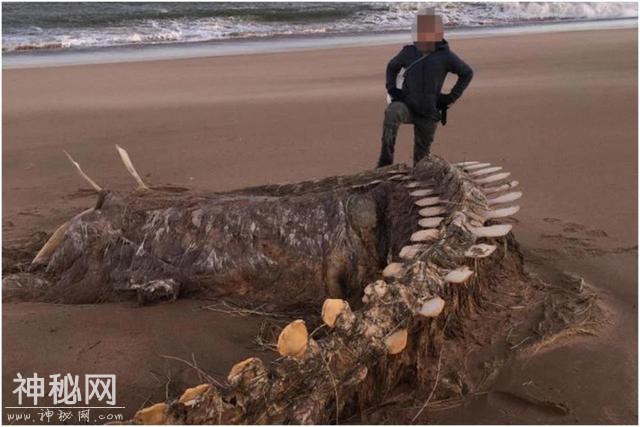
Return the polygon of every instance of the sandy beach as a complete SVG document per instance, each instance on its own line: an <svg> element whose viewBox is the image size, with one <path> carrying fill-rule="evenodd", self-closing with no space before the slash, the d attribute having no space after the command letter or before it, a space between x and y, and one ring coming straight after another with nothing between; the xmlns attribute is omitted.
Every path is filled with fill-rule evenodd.
<svg viewBox="0 0 640 427"><path fill-rule="evenodd" d="M72 215L93 205L94 198L61 151L66 149L101 186L123 192L136 186L116 155L114 143L126 148L147 182L213 190L228 190L252 185L289 182L371 169L377 160L385 101L384 74L386 63L401 46L376 46L267 54L3 71L3 246L41 230L50 233ZM476 76L462 99L450 111L448 125L437 129L433 152L450 161L477 160L499 165L516 175L525 193L514 230L531 271L552 282L564 271L578 273L599 291L612 320L605 334L572 339L523 363L516 361L504 371L497 384L500 390L531 388L570 407L569 415L556 416L507 399L483 397L460 409L429 414L430 423L637 423L637 29L564 32L452 41L452 49L473 67ZM259 323L247 319L241 331L224 330L225 319L213 312L196 309L205 302L180 301L171 306L135 308L130 303L81 306L23 303L3 303L3 405L10 405L15 372L68 370L117 372L124 412L128 417L147 401L164 397L167 369L182 372L175 389L198 381L178 362L168 362L161 354L196 360L203 370L223 377L234 362L257 350L239 343L250 341ZM410 163L412 128L405 126L400 131L395 161Z"/></svg>

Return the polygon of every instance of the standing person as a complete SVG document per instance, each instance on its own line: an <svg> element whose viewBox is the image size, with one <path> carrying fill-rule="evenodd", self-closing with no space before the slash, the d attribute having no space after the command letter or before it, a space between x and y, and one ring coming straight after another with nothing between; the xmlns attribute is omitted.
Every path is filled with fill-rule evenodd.
<svg viewBox="0 0 640 427"><path fill-rule="evenodd" d="M461 96L473 77L473 71L468 65L450 50L447 41L443 38L444 32L441 16L435 14L431 8L417 15L413 44L404 46L400 52L389 62L386 72L386 86L391 102L386 109L383 126L382 145L377 167L383 167L392 164L396 137L399 126L403 123L414 123L414 149L413 158L414 166L424 157L429 155L438 121L446 122L441 111L446 115L446 109ZM459 75L457 81L449 94L440 94L443 84L448 73ZM404 81L401 89L396 87L398 74L404 69Z"/></svg>

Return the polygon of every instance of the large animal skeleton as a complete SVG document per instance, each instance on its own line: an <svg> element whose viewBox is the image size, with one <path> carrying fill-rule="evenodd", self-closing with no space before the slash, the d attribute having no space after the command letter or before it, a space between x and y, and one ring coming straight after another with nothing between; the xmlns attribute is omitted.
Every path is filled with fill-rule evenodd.
<svg viewBox="0 0 640 427"><path fill-rule="evenodd" d="M426 384L434 380L433 358L450 319L467 317L482 300L488 286L498 283L501 269L522 270L521 259L505 219L518 212L519 206L504 206L519 199L523 193L511 190L519 184L500 168L474 161L451 164L435 156L422 160L414 169L401 165L350 175L292 184L264 186L223 193L176 192L147 186L136 171L126 151L117 146L121 158L139 186L135 192L125 195L104 191L69 157L79 172L99 194L97 205L74 217L57 230L33 260L32 271L5 278L6 282L33 289L35 298L71 302L96 302L135 292L142 302L174 298L180 293L203 293L224 297L243 297L280 306L322 306L322 318L329 332L317 341L308 333L304 320L295 320L281 331L276 348L282 357L270 366L253 357L232 367L225 389L206 384L185 391L180 399L151 406L136 413L136 423L326 423L353 412L355 407L378 402L385 391L407 378Z"/></svg>

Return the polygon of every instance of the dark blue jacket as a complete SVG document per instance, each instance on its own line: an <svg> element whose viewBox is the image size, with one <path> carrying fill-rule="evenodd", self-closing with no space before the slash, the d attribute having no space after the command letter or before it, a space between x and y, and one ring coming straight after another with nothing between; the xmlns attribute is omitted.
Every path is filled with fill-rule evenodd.
<svg viewBox="0 0 640 427"><path fill-rule="evenodd" d="M458 79L450 93L452 102L457 100L469 84L473 76L473 69L450 50L447 41L437 42L433 52L410 68L405 74L402 90L404 97L404 101L413 113L430 118L437 121L441 118L437 105L437 101L447 74L452 73L458 75ZM402 68L406 68L424 55L415 45L406 45L388 64L386 72L386 87L388 91L396 86L396 79Z"/></svg>

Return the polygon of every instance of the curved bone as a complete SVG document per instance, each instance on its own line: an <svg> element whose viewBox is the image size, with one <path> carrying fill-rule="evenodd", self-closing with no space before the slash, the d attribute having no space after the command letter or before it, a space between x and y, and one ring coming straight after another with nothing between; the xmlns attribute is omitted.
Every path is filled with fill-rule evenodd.
<svg viewBox="0 0 640 427"><path fill-rule="evenodd" d="M414 202L417 206L421 207L432 206L440 203L444 201L443 200L436 196L437 197L429 197L421 199L418 200Z"/></svg>
<svg viewBox="0 0 640 427"><path fill-rule="evenodd" d="M304 320L295 320L286 326L281 332L278 339L277 346L278 351L281 356L288 356L296 358L301 358L304 354L307 348L308 342L308 332Z"/></svg>
<svg viewBox="0 0 640 427"><path fill-rule="evenodd" d="M502 172L504 173L500 173L482 178L474 179L475 183L479 185L484 184L496 182L500 181L510 176L510 172Z"/></svg>
<svg viewBox="0 0 640 427"><path fill-rule="evenodd" d="M503 169L501 166L497 166L493 167L490 167L474 171L469 173L470 176L474 176L475 177L488 174L490 173L497 172Z"/></svg>
<svg viewBox="0 0 640 427"><path fill-rule="evenodd" d="M449 283L459 284L464 282L470 278L474 271L470 269L466 266L463 266L451 271L445 276L444 280Z"/></svg>
<svg viewBox="0 0 640 427"><path fill-rule="evenodd" d="M485 220L489 219L509 217L517 213L521 208L517 205L510 207L488 211L487 211L482 215Z"/></svg>
<svg viewBox="0 0 640 427"><path fill-rule="evenodd" d="M426 217L428 218L423 218L418 221L419 225L424 228L433 228L439 226L440 224L444 219L444 217Z"/></svg>
<svg viewBox="0 0 640 427"><path fill-rule="evenodd" d="M327 299L323 304L322 309L321 316L325 324L331 328L333 328L336 322L337 317L343 312L349 309L349 304L345 301L341 299Z"/></svg>
<svg viewBox="0 0 640 427"><path fill-rule="evenodd" d="M51 256L57 249L60 245L64 237L72 222L80 218L86 214L93 211L95 208L90 208L73 217L71 220L66 222L57 228L45 244L36 255L32 261L31 265L41 265L46 264Z"/></svg>
<svg viewBox="0 0 640 427"><path fill-rule="evenodd" d="M472 246L465 252L465 256L471 258L483 258L487 257L493 253L497 248L495 245L481 244L477 244Z"/></svg>
<svg viewBox="0 0 640 427"><path fill-rule="evenodd" d="M116 148L127 170L132 176L138 184L138 188L141 189L147 190L148 188L139 175L134 166L127 152L122 148L116 144Z"/></svg>
<svg viewBox="0 0 640 427"><path fill-rule="evenodd" d="M422 230L412 233L410 240L413 242L421 242L435 240L439 238L439 233L437 229L426 229Z"/></svg>
<svg viewBox="0 0 640 427"><path fill-rule="evenodd" d="M492 199L488 199L488 204L490 205L506 203L512 202L517 200L521 198L523 194L522 192L516 191L518 192L514 192L508 193Z"/></svg>
<svg viewBox="0 0 640 427"><path fill-rule="evenodd" d="M465 166L463 169L468 172L471 171L484 168L491 166L491 164L489 163L479 163L473 165Z"/></svg>
<svg viewBox="0 0 640 427"><path fill-rule="evenodd" d="M397 354L403 351L406 347L408 339L408 333L407 329L402 329L397 331L386 337L384 341L388 351L392 355Z"/></svg>
<svg viewBox="0 0 640 427"><path fill-rule="evenodd" d="M515 180L512 181L498 186L492 187L487 187L482 189L482 192L486 195L488 195L507 190L512 189L518 186L519 182Z"/></svg>
<svg viewBox="0 0 640 427"><path fill-rule="evenodd" d="M407 180L412 179L408 176L400 174L396 174L388 178L388 180Z"/></svg>
<svg viewBox="0 0 640 427"><path fill-rule="evenodd" d="M437 207L430 207L424 208L419 210L419 215L423 216L424 217L432 217L446 213L447 209L445 207L439 206L435 206Z"/></svg>
<svg viewBox="0 0 640 427"><path fill-rule="evenodd" d="M403 247L400 251L399 256L400 258L405 259L411 259L415 258L418 254L426 249L426 246L421 244L417 244L415 245L411 245Z"/></svg>
<svg viewBox="0 0 640 427"><path fill-rule="evenodd" d="M478 161L463 161L465 162L460 162L452 164L455 166L460 167L461 167L473 165L481 163Z"/></svg>
<svg viewBox="0 0 640 427"><path fill-rule="evenodd" d="M409 193L411 196L416 197L422 197L434 194L436 191L435 189L431 188L430 189L426 189L416 190Z"/></svg>
<svg viewBox="0 0 640 427"><path fill-rule="evenodd" d="M436 297L431 299L424 302L419 312L420 315L426 317L437 317L442 311L445 305L445 301L440 297Z"/></svg>
<svg viewBox="0 0 640 427"><path fill-rule="evenodd" d="M102 188L97 184L87 175L84 172L81 168L79 164L71 157L67 151L63 150L65 154L70 161L76 168L79 173L83 179L85 179L91 186L93 188L98 192L102 190Z"/></svg>
<svg viewBox="0 0 640 427"><path fill-rule="evenodd" d="M477 237L501 237L507 235L512 229L512 224L502 224L500 225L496 225L484 227L470 228L470 231Z"/></svg>

